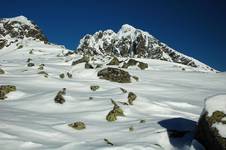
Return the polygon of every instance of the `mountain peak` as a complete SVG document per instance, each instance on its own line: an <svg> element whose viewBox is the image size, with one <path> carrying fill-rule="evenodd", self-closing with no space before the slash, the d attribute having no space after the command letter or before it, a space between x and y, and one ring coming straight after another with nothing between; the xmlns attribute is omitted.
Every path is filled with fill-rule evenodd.
<svg viewBox="0 0 226 150"><path fill-rule="evenodd" d="M16 16L18 17L8 18L4 18L0 20L0 49L4 47L4 46L8 47L9 46L13 43L15 43L20 40L23 40L27 38L30 38L34 40L38 40L43 41L46 43L48 40L37 25L24 16Z"/></svg>
<svg viewBox="0 0 226 150"><path fill-rule="evenodd" d="M161 42L150 34L140 29L136 29L136 28L125 23L117 33L111 30L99 31L92 35L87 35L80 40L80 43L77 48L77 52L80 53L92 55L114 55L124 57L133 57L144 58L157 59L177 63L193 67L201 67L206 69L210 71L215 70L210 67L202 63L195 59L180 53Z"/></svg>

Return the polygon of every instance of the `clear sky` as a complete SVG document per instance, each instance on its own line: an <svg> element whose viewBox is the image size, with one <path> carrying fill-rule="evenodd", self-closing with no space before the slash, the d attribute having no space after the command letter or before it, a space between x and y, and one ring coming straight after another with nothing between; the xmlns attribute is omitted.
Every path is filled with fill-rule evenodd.
<svg viewBox="0 0 226 150"><path fill-rule="evenodd" d="M118 31L123 24L129 24L135 27L147 31L161 41L167 44L173 48L185 54L193 57L221 71L226 71L226 0L1 0L0 18L11 17L23 15L34 21L40 27L51 42L64 45L70 49L75 49L81 37L88 33L92 34L98 30L111 29Z"/></svg>

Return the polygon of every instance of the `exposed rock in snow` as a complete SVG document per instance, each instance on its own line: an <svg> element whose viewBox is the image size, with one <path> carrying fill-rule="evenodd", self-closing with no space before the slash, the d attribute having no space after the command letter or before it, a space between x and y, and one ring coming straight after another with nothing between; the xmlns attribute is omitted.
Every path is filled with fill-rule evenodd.
<svg viewBox="0 0 226 150"><path fill-rule="evenodd" d="M83 37L80 41L80 43L77 48L77 53L83 53L91 55L113 55L125 57L137 57L157 59L178 63L194 67L202 68L209 71L215 71L215 70L193 58L189 57L178 52L158 40L148 33L141 30L133 27L125 23L117 33L111 30L99 31L92 35L88 34Z"/></svg>
<svg viewBox="0 0 226 150"><path fill-rule="evenodd" d="M201 116L198 124L198 128L196 137L205 147L208 150L216 149L217 150L225 150L226 148L226 100L226 94L224 95L219 95L208 98L205 102L205 107Z"/></svg>
<svg viewBox="0 0 226 150"><path fill-rule="evenodd" d="M33 22L27 19L26 17L22 16L17 16L19 17L9 18L4 18L0 20L0 49L1 49L6 46L7 47L11 45L13 43L15 43L23 39L27 38L31 38L35 40L38 40L43 41L46 43L48 42L47 38L45 36L37 25Z"/></svg>

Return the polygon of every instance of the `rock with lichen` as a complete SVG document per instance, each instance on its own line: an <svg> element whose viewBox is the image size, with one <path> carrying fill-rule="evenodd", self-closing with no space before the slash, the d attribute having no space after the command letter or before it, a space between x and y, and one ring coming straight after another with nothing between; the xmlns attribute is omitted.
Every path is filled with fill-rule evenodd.
<svg viewBox="0 0 226 150"><path fill-rule="evenodd" d="M0 74L5 74L5 71L4 70L0 68Z"/></svg>
<svg viewBox="0 0 226 150"><path fill-rule="evenodd" d="M102 79L103 79L115 82L124 83L130 83L131 81L130 77L132 76L126 71L116 68L113 68L109 67L104 69L103 69L98 72L97 76L101 78Z"/></svg>
<svg viewBox="0 0 226 150"><path fill-rule="evenodd" d="M118 106L116 102L113 100L111 100L111 101L114 106L112 110L107 114L106 119L107 121L111 122L116 121L118 116L125 116L123 110L119 107L121 106Z"/></svg>
<svg viewBox="0 0 226 150"><path fill-rule="evenodd" d="M206 149L207 150L225 150L226 148L226 138L225 134L226 128L226 95L218 95L207 99L205 102L205 106L203 112L200 117L198 124L197 131L195 137Z"/></svg>
<svg viewBox="0 0 226 150"><path fill-rule="evenodd" d="M134 102L137 97L136 94L132 93L134 92L129 92L128 97L128 103L131 105L133 105L133 100Z"/></svg>
<svg viewBox="0 0 226 150"><path fill-rule="evenodd" d="M79 122L75 122L67 125L77 130L82 130L86 128L86 126L84 122L78 121Z"/></svg>
<svg viewBox="0 0 226 150"><path fill-rule="evenodd" d="M8 97L6 95L11 92L16 91L16 86L12 85L1 85L0 88L0 100L4 100L4 99Z"/></svg>

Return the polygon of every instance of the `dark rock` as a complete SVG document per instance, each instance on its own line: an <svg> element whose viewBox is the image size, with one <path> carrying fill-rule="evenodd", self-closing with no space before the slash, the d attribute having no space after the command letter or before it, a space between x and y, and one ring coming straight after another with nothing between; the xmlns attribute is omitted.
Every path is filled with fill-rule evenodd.
<svg viewBox="0 0 226 150"><path fill-rule="evenodd" d="M0 74L5 74L5 71L4 70L0 68Z"/></svg>
<svg viewBox="0 0 226 150"><path fill-rule="evenodd" d="M97 85L91 85L90 88L92 91L95 91L99 89L101 87Z"/></svg>
<svg viewBox="0 0 226 150"><path fill-rule="evenodd" d="M127 90L123 88L120 88L120 89L123 93L127 93Z"/></svg>
<svg viewBox="0 0 226 150"><path fill-rule="evenodd" d="M72 78L72 74L68 72L67 73L68 78L72 79L70 78Z"/></svg>
<svg viewBox="0 0 226 150"><path fill-rule="evenodd" d="M85 65L85 69L93 69L94 68L90 63L86 62Z"/></svg>
<svg viewBox="0 0 226 150"><path fill-rule="evenodd" d="M62 91L59 91L54 99L55 103L63 104L65 101L64 97L62 96L66 94L66 88L63 88Z"/></svg>
<svg viewBox="0 0 226 150"><path fill-rule="evenodd" d="M7 40L1 39L0 40L0 49L4 48L6 46L7 42Z"/></svg>
<svg viewBox="0 0 226 150"><path fill-rule="evenodd" d="M36 65L35 64L30 62L30 63L27 64L28 67L32 67Z"/></svg>
<svg viewBox="0 0 226 150"><path fill-rule="evenodd" d="M215 123L221 123L226 125L226 121L222 120L222 118L226 117L226 114L220 111L216 111L214 112L213 112L212 116L209 117L207 112L204 112L201 116L199 120L196 134L195 138L207 149L205 150L226 150L226 138L222 137L221 136L216 128L212 126Z"/></svg>
<svg viewBox="0 0 226 150"><path fill-rule="evenodd" d="M48 78L48 73L45 72L45 71L41 71L37 73L45 76L44 77Z"/></svg>
<svg viewBox="0 0 226 150"><path fill-rule="evenodd" d="M133 105L133 101L138 97L132 92L129 92L128 97L128 103L131 105Z"/></svg>
<svg viewBox="0 0 226 150"><path fill-rule="evenodd" d="M112 68L108 67L108 68L103 69L98 72L97 76L101 78L101 79L105 79L110 81L122 83L129 83L131 82L131 78L130 80L131 75L127 72L123 70L116 68Z"/></svg>
<svg viewBox="0 0 226 150"><path fill-rule="evenodd" d="M62 79L64 79L65 76L64 73L62 73L58 76Z"/></svg>
<svg viewBox="0 0 226 150"><path fill-rule="evenodd" d="M114 144L107 139L104 139L105 142L109 145L114 146Z"/></svg>

